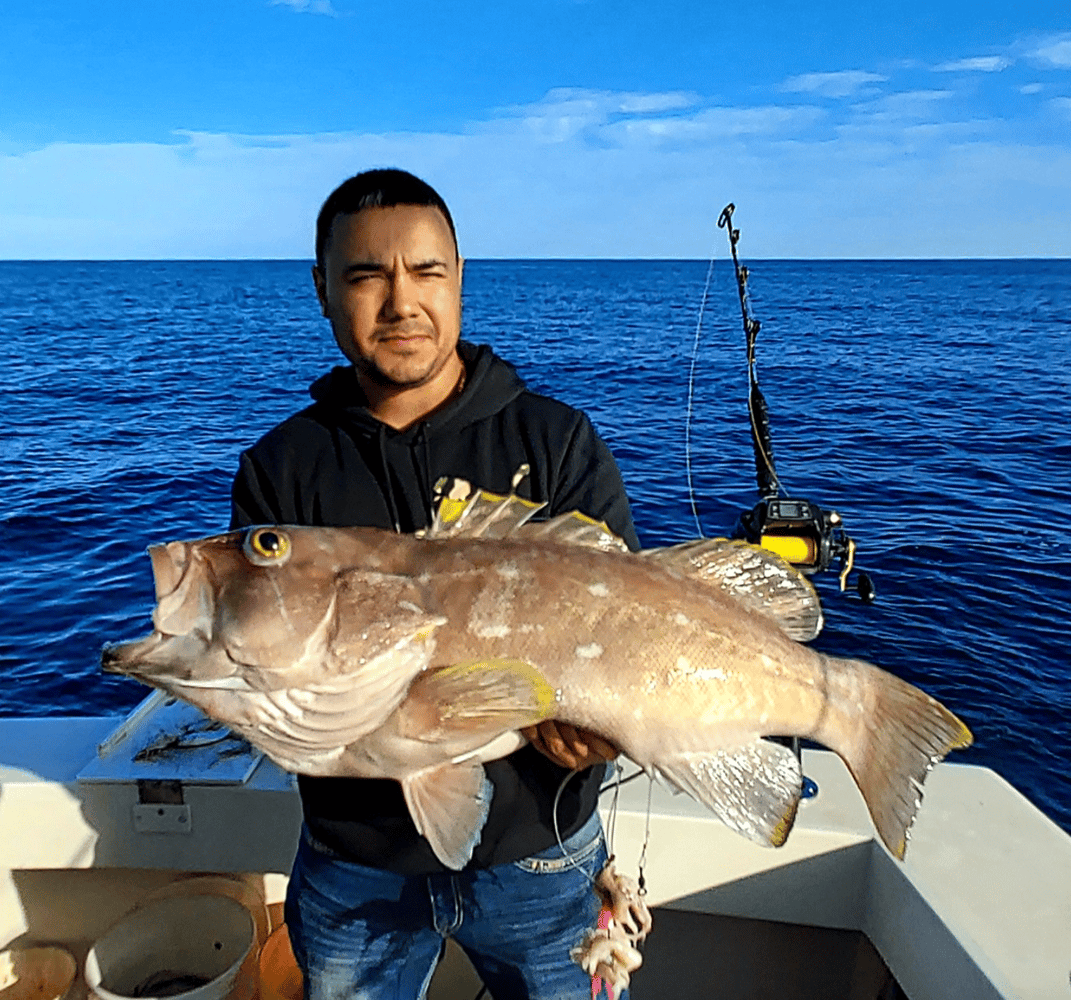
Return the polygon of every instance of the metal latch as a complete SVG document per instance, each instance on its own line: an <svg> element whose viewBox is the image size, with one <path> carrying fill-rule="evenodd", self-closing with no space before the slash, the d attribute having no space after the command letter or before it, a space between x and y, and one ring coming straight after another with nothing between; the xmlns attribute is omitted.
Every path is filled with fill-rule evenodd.
<svg viewBox="0 0 1071 1000"><path fill-rule="evenodd" d="M187 834L192 833L192 820L190 806L184 802L183 788L181 781L138 780L139 803L133 807L133 823L136 833Z"/></svg>

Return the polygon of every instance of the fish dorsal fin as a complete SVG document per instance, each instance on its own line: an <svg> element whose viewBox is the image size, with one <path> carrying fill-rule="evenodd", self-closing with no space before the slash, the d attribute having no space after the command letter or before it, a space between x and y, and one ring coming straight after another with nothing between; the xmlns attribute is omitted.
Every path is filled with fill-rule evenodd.
<svg viewBox="0 0 1071 1000"><path fill-rule="evenodd" d="M522 465L513 477L510 494L497 494L474 487L465 479L444 477L435 484L436 508L431 526L422 533L424 538L435 539L464 537L498 539L514 536L528 540L539 540L594 548L602 550L613 549L628 551L627 545L610 530L606 524L576 511L561 514L546 521L534 523L530 519L547 505L519 497L514 490L530 471L528 465Z"/></svg>
<svg viewBox="0 0 1071 1000"><path fill-rule="evenodd" d="M723 591L741 603L771 619L793 640L805 642L816 637L822 628L823 618L818 595L803 573L772 551L739 540L717 539L702 539L664 548L644 550L640 554L683 576L706 583Z"/></svg>
<svg viewBox="0 0 1071 1000"><path fill-rule="evenodd" d="M628 546L602 521L597 521L577 511L573 511L559 515L544 522L530 523L525 524L521 536L526 540L543 540L604 550L616 550L628 552Z"/></svg>
<svg viewBox="0 0 1071 1000"><path fill-rule="evenodd" d="M794 822L801 793L802 779L799 761L791 750L779 744L757 738L746 744L704 752L686 752L655 763L657 770L671 785L688 794L707 807L732 829L765 846L782 846ZM741 781L741 775L747 775L747 781Z"/></svg>
<svg viewBox="0 0 1071 1000"><path fill-rule="evenodd" d="M522 466L514 478L511 491L508 495L495 494L475 487L465 479L445 477L437 481L434 492L436 507L431 526L421 534L427 539L439 539L456 537L497 539L509 536L547 504L521 499L513 490L528 471L528 466Z"/></svg>

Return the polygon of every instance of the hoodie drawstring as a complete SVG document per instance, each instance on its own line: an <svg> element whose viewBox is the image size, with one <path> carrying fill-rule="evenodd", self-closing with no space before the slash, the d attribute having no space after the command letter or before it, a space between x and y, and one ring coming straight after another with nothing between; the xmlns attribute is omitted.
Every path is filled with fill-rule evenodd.
<svg viewBox="0 0 1071 1000"><path fill-rule="evenodd" d="M388 506L391 520L395 533L401 533L400 519L392 485L392 478L388 462L386 447L386 430L384 425L380 425L377 435L383 478L384 491Z"/></svg>
<svg viewBox="0 0 1071 1000"><path fill-rule="evenodd" d="M428 525L433 521L434 513L431 508L432 502L432 480L430 442L427 430L427 422L420 424L418 435L422 444L423 468L418 467L418 480L425 508L428 512Z"/></svg>

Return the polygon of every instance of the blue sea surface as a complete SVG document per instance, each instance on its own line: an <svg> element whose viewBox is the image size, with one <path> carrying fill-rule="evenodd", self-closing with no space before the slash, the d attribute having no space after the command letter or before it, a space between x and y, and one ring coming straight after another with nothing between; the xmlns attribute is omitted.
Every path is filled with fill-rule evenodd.
<svg viewBox="0 0 1071 1000"><path fill-rule="evenodd" d="M977 744L953 759L992 767L1071 832L1071 690L1067 633L1071 619L1071 261L752 261L752 308L762 325L757 353L781 481L790 493L839 511L880 594L873 605L837 590L835 573L816 578L829 620L818 648L871 660L928 690L968 721ZM147 633L153 592L147 544L214 533L229 521L229 486L240 450L308 401L307 385L340 359L313 293L308 264L292 262L0 262L0 348L4 432L0 440L0 670L0 715L120 715L147 694L137 682L100 674L100 646ZM586 409L618 458L645 546L695 537L684 449L692 358L707 261L473 261L466 264L465 334L514 362L531 387ZM746 356L731 263L715 263L696 356L690 435L694 494L703 534L724 534L757 499L746 409Z"/></svg>

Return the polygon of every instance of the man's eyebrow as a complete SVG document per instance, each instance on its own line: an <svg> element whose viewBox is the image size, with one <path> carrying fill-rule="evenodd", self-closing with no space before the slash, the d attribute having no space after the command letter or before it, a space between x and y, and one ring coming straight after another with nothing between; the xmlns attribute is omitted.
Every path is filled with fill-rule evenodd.
<svg viewBox="0 0 1071 1000"><path fill-rule="evenodd" d="M372 261L363 261L360 260L351 262L344 267L343 274L350 274L356 272L365 273L383 271L386 265Z"/></svg>

